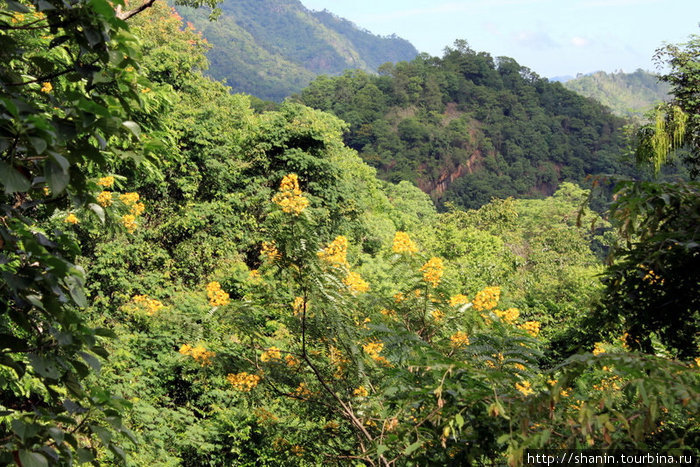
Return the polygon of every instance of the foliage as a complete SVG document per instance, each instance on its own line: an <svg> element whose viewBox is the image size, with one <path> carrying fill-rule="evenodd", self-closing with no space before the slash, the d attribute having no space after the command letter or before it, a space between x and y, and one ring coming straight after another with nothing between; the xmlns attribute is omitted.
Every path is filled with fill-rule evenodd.
<svg viewBox="0 0 700 467"><path fill-rule="evenodd" d="M558 83L551 83L507 57L493 58L487 53L473 51L462 41L457 41L455 48L447 48L441 59L423 54L411 61L381 66L379 77L359 71L347 72L341 77L319 77L294 98L309 106L333 113L350 124L350 132L344 137L347 145L357 150L366 162L375 167L382 178L394 182L410 180L441 203L450 202L462 207L477 208L495 197L534 197L552 194L561 181L582 182L590 174L633 173L631 165L620 158L623 147L622 120L613 116L602 106L565 89Z"/></svg>
<svg viewBox="0 0 700 467"><path fill-rule="evenodd" d="M698 256L698 216L700 199L697 182L625 182L618 184L610 213L620 234L622 242L614 251L616 260L607 272L607 287L605 305L600 311L611 327L624 328L630 336L626 339L631 347L651 353L659 345L683 360L698 356L700 308L696 293L700 280L695 264ZM697 154L700 148L697 137L698 123L698 48L700 38L692 35L690 41L682 46L668 45L657 51L657 58L668 58L670 71L660 79L672 83L672 100L667 106L658 108L656 123L639 129L637 155L640 160L653 164L656 173L664 163L679 152L692 177L698 174Z"/></svg>
<svg viewBox="0 0 700 467"><path fill-rule="evenodd" d="M631 352L614 331L600 340L591 332L560 353L561 335L595 304L601 292L594 279L600 268L597 256L611 235L578 224L607 227L597 214L580 209L589 193L575 185L563 183L553 196L540 200L494 199L475 210L438 213L427 194L409 182L387 183L342 140L348 125L332 115L290 101L268 111L253 111L249 97L229 94L226 87L204 76L206 41L172 9L157 2L125 24L115 19L112 7L82 12L79 19L109 26L110 47L134 46L128 54L108 54L90 73L107 73L111 80L97 83L73 71L2 94L3 106L21 99L27 114L4 113L3 131L20 128L1 160L14 171L3 171L2 296L0 367L0 458L4 464L33 465L121 462L123 434L138 444L128 454L134 465L312 465L521 464L523 450L546 448L654 449L697 454L698 363ZM63 192L43 176L57 153L70 162ZM41 38L45 30L2 29L18 46ZM80 41L72 40L54 48L34 49L49 56L61 47L69 58L97 54L99 47L78 55ZM55 125L45 148L31 138L36 130L21 119ZM489 80L497 75L482 54L465 68ZM8 61L30 77L33 61L16 51ZM408 121L399 130L406 138L423 138L421 127ZM113 127L89 113L104 101ZM362 100L382 96L369 87Z"/></svg>
<svg viewBox="0 0 700 467"><path fill-rule="evenodd" d="M354 24L325 12L311 12L298 1L262 0L234 0L221 2L222 13L215 23L207 22L205 12L179 8L180 12L199 29L213 46L208 55L211 65L209 74L216 79L222 80L235 91L252 94L260 98L280 102L291 94L299 91L319 74L337 75L349 68L374 72L382 63L409 60L417 55L415 48L408 42L397 37L380 37L358 28Z"/></svg>
<svg viewBox="0 0 700 467"><path fill-rule="evenodd" d="M631 73L616 72L608 73L601 71L585 75L580 75L563 83L564 87L581 95L592 98L612 109L615 114L624 117L630 117L639 121L643 120L647 112L663 102L668 100L670 88L667 84L659 81L659 77L640 68Z"/></svg>

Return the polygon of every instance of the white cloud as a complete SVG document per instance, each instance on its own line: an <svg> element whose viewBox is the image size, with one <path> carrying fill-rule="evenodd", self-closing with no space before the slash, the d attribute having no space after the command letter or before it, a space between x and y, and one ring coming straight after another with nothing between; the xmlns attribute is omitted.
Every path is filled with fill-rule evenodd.
<svg viewBox="0 0 700 467"><path fill-rule="evenodd" d="M513 40L517 43L523 46L536 49L541 49L557 47L559 45L546 33L527 30L523 30L513 34Z"/></svg>
<svg viewBox="0 0 700 467"><path fill-rule="evenodd" d="M590 44L589 40L585 38L577 36L576 36L571 39L571 44L576 47L584 47Z"/></svg>

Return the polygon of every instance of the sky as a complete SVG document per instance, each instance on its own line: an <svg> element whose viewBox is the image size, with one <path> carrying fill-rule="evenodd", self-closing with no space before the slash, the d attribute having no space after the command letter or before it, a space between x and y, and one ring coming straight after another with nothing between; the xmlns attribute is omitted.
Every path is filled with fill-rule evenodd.
<svg viewBox="0 0 700 467"><path fill-rule="evenodd" d="M379 35L395 34L409 41L421 52L440 57L446 45L451 46L456 39L465 39L473 50L489 52L494 57L509 56L543 77L575 76L579 73L624 71L632 72L639 68L656 72L662 71L652 59L656 49L666 43L684 43L691 34L700 34L700 0L417 0L300 0L306 7L313 10L327 10Z"/></svg>

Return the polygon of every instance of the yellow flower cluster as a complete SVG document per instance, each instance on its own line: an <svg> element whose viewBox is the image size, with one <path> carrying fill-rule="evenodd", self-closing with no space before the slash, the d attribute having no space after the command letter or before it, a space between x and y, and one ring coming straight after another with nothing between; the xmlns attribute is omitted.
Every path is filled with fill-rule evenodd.
<svg viewBox="0 0 700 467"><path fill-rule="evenodd" d="M470 342L468 335L462 331L458 331L450 337L451 344L453 347L457 347L468 346Z"/></svg>
<svg viewBox="0 0 700 467"><path fill-rule="evenodd" d="M289 367L295 367L299 365L300 363L299 359L298 359L294 356L290 354L286 354L284 360L285 358L286 365Z"/></svg>
<svg viewBox="0 0 700 467"><path fill-rule="evenodd" d="M368 390L362 385L361 385L353 391L353 395L357 397L367 397L369 394Z"/></svg>
<svg viewBox="0 0 700 467"><path fill-rule="evenodd" d="M420 268L423 273L423 279L434 287L437 287L440 281L444 271L443 260L437 257L433 257Z"/></svg>
<svg viewBox="0 0 700 467"><path fill-rule="evenodd" d="M383 309L379 312L383 315L390 318L396 318L397 316L397 314L395 310L389 309Z"/></svg>
<svg viewBox="0 0 700 467"><path fill-rule="evenodd" d="M350 290L354 294L367 292L370 288L368 283L357 273L353 272L349 272L343 282Z"/></svg>
<svg viewBox="0 0 700 467"><path fill-rule="evenodd" d="M138 226L137 222L136 221L136 216L132 214L127 214L122 216L122 223L129 233L134 233Z"/></svg>
<svg viewBox="0 0 700 467"><path fill-rule="evenodd" d="M344 356L340 350L333 346L329 347L329 358L332 364L336 367L336 371L333 375L337 378L342 378L346 368L350 361L347 357Z"/></svg>
<svg viewBox="0 0 700 467"><path fill-rule="evenodd" d="M453 307L466 304L469 303L468 297L462 294L458 294L450 298L449 306Z"/></svg>
<svg viewBox="0 0 700 467"><path fill-rule="evenodd" d="M255 388L259 384L261 377L257 375L246 373L248 372L243 372L235 374L228 374L226 380L237 390L243 392L248 392Z"/></svg>
<svg viewBox="0 0 700 467"><path fill-rule="evenodd" d="M103 187L106 188L112 187L114 184L115 180L113 176L107 176L99 179L97 183L98 185Z"/></svg>
<svg viewBox="0 0 700 467"><path fill-rule="evenodd" d="M193 347L187 344L185 344L179 349L179 353L183 355L188 355L203 366L208 365L212 363L211 359L216 355L215 352L207 351L203 346L199 346Z"/></svg>
<svg viewBox="0 0 700 467"><path fill-rule="evenodd" d="M500 287L487 287L481 291L477 293L473 301L474 308L478 311L486 310L490 310L496 307L500 298Z"/></svg>
<svg viewBox="0 0 700 467"><path fill-rule="evenodd" d="M51 83L49 82L44 82L43 84L42 82L41 92L49 94L53 89L53 87Z"/></svg>
<svg viewBox="0 0 700 467"><path fill-rule="evenodd" d="M326 248L317 253L319 258L323 261L334 266L342 267L340 266L349 267L347 256L348 241L346 237L341 235L336 237Z"/></svg>
<svg viewBox="0 0 700 467"><path fill-rule="evenodd" d="M279 348L273 346L263 351L259 359L263 362L266 362L276 360L281 360L281 352Z"/></svg>
<svg viewBox="0 0 700 467"><path fill-rule="evenodd" d="M280 206L285 213L291 213L298 216L309 204L308 200L302 193L299 187L298 176L295 174L289 174L284 177L280 185L279 192L273 197L273 201Z"/></svg>
<svg viewBox="0 0 700 467"><path fill-rule="evenodd" d="M389 364L388 360L384 356L379 355L383 349L384 346L383 343L375 342L370 342L370 343L363 345L363 349L366 354L376 362L387 365Z"/></svg>
<svg viewBox="0 0 700 467"><path fill-rule="evenodd" d="M443 320L445 315L444 314L443 312L437 309L433 310L432 310L430 314L433 319L438 323L442 321Z"/></svg>
<svg viewBox="0 0 700 467"><path fill-rule="evenodd" d="M526 396L530 395L534 393L534 391L531 387L531 383L527 381L523 381L522 383L517 383L515 384L515 388L524 395Z"/></svg>
<svg viewBox="0 0 700 467"><path fill-rule="evenodd" d="M126 205L131 206L138 202L140 197L138 193L132 192L128 192L130 193L124 193L119 196L120 200Z"/></svg>
<svg viewBox="0 0 700 467"><path fill-rule="evenodd" d="M209 300L209 304L213 307L229 305L230 299L229 294L221 289L220 283L216 281L213 281L208 284L206 288L207 294Z"/></svg>
<svg viewBox="0 0 700 467"><path fill-rule="evenodd" d="M261 255L270 261L274 261L280 259L281 255L276 246L274 242L263 242L261 249Z"/></svg>
<svg viewBox="0 0 700 467"><path fill-rule="evenodd" d="M295 316L302 316L304 309L305 302L303 297L299 296L297 297L296 297L293 303L293 312ZM306 306L307 310L309 308L308 303Z"/></svg>
<svg viewBox="0 0 700 467"><path fill-rule="evenodd" d="M149 315L153 315L154 314L164 307L163 303L156 299L152 299L145 295L137 295L133 297L134 302L144 308Z"/></svg>
<svg viewBox="0 0 700 467"><path fill-rule="evenodd" d="M77 217L74 213L70 213L64 218L64 222L67 223L75 225L75 224L79 223L79 219Z"/></svg>
<svg viewBox="0 0 700 467"><path fill-rule="evenodd" d="M595 355L599 355L606 352L605 350L602 342L596 342L594 348L592 352Z"/></svg>
<svg viewBox="0 0 700 467"><path fill-rule="evenodd" d="M401 231L397 231L394 238L392 246L392 250L396 253L403 254L405 253L410 254L416 253L418 249L417 245L412 241L407 233Z"/></svg>
<svg viewBox="0 0 700 467"><path fill-rule="evenodd" d="M294 391L296 396L304 398L309 397L313 394L312 393L308 388L304 382L300 382L299 386Z"/></svg>
<svg viewBox="0 0 700 467"><path fill-rule="evenodd" d="M622 380L618 375L614 375L607 378L603 378L599 384L594 384L592 389L599 391L605 391L610 390L619 391L622 387Z"/></svg>
<svg viewBox="0 0 700 467"><path fill-rule="evenodd" d="M537 337L540 331L540 323L536 321L527 321L519 326L520 329L524 330L529 333L532 337Z"/></svg>
<svg viewBox="0 0 700 467"><path fill-rule="evenodd" d="M103 207L107 207L112 205L112 192L106 191L102 191L97 197L97 201L99 205Z"/></svg>
<svg viewBox="0 0 700 467"><path fill-rule="evenodd" d="M494 314L499 317L502 321L512 325L516 322L519 317L520 313L518 309L514 308L510 308L504 311L498 310L494 310Z"/></svg>

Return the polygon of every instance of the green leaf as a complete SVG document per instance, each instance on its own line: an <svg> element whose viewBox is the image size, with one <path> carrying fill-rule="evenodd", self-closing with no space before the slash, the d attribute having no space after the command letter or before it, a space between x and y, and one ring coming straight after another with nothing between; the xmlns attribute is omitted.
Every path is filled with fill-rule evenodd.
<svg viewBox="0 0 700 467"><path fill-rule="evenodd" d="M17 192L25 192L30 188L31 184L29 180L14 168L0 161L0 181L4 186L5 193L9 194Z"/></svg>
<svg viewBox="0 0 700 467"><path fill-rule="evenodd" d="M404 450L404 454L406 455L410 455L411 454L418 449L423 445L423 441L418 441L410 445Z"/></svg>
<svg viewBox="0 0 700 467"><path fill-rule="evenodd" d="M381 456L382 455L389 449L388 446L382 444L377 447L377 455Z"/></svg>
<svg viewBox="0 0 700 467"><path fill-rule="evenodd" d="M105 221L105 213L103 208L99 205L94 203L90 203L88 206L97 216L103 224Z"/></svg>
<svg viewBox="0 0 700 467"><path fill-rule="evenodd" d="M48 467L48 460L41 454L35 452L24 450L19 450L19 457L22 467Z"/></svg>
<svg viewBox="0 0 700 467"><path fill-rule="evenodd" d="M65 188L69 181L69 175L56 161L50 160L45 166L45 176L48 184L54 195L61 193Z"/></svg>
<svg viewBox="0 0 700 467"><path fill-rule="evenodd" d="M29 355L29 359L33 368L41 377L51 379L58 379L60 374L56 366L56 362L48 359L42 356L33 353Z"/></svg>
<svg viewBox="0 0 700 467"><path fill-rule="evenodd" d="M125 127L130 130L131 133L138 138L141 134L141 130L138 124L132 121L125 121L121 124Z"/></svg>
<svg viewBox="0 0 700 467"><path fill-rule="evenodd" d="M93 355L90 354L86 352L79 352L80 355L85 361L95 372L99 372L101 368L101 364L99 360Z"/></svg>
<svg viewBox="0 0 700 467"><path fill-rule="evenodd" d="M34 149L37 155L43 153L46 149L48 145L44 139L37 137L30 137L28 138L30 143Z"/></svg>

